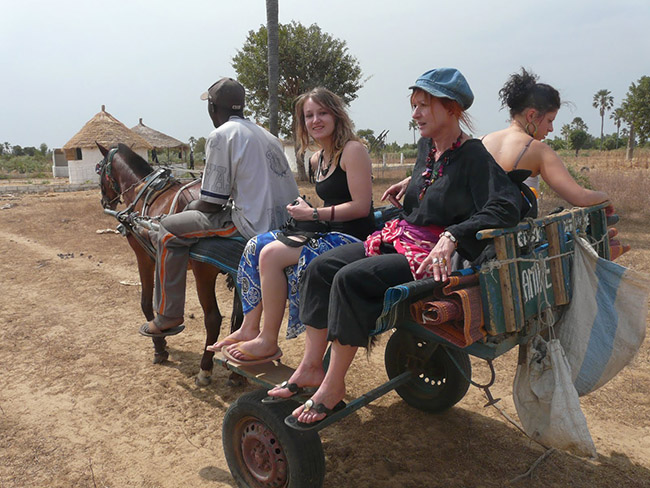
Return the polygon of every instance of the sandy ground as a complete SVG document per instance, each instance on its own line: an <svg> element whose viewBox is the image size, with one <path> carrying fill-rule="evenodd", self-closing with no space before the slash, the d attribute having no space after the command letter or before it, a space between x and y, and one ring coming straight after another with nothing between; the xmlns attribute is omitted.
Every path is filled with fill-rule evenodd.
<svg viewBox="0 0 650 488"><path fill-rule="evenodd" d="M194 383L204 336L201 313L193 283L188 287L187 331L169 340L171 360L163 365L152 365L152 343L136 332L143 319L139 307L139 285L135 259L122 236L95 231L115 227L115 220L101 213L98 190L74 193L0 196L0 369L0 487L235 487L222 451L221 423L228 406L241 394L256 387L227 387L228 371L216 367L211 386L199 389ZM425 414L406 405L394 392L321 432L326 461L325 487L500 487L527 471L544 451L525 437L492 407L484 408L485 398L480 390L473 387L456 407L441 415ZM599 455L596 460L586 460L555 451L534 469L531 476L509 485L525 487L650 487L650 342L646 341L633 363L605 387L581 400ZM383 338L369 358L359 353L348 375L348 400L385 381L383 350L387 337ZM650 269L650 248L644 218L626 224L624 218L619 227L623 238L634 245L634 251L620 258L620 263L648 273ZM516 363L516 350L495 360L498 377L492 390L503 410L516 419L511 393ZM297 366L304 345L301 338L282 343L285 364ZM221 277L217 289L224 316L230 316L230 296ZM473 359L474 379L485 382L489 373L483 362Z"/></svg>

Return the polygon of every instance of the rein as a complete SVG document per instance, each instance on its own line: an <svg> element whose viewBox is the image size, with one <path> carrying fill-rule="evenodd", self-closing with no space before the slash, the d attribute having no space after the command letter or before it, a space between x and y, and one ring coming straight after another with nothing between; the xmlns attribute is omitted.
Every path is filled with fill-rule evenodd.
<svg viewBox="0 0 650 488"><path fill-rule="evenodd" d="M170 170L165 168L161 168L136 181L122 192L118 183L112 175L112 163L115 155L119 148L112 148L108 153L105 158L98 163L95 170L100 177L100 187L102 194L102 204L103 208L107 208L112 204L117 201L118 204L123 202L123 196L133 188L145 181L145 183L136 196L133 202L124 210L120 214L130 213L135 205L138 203L148 189L161 178L168 180L171 174ZM114 199L108 200L102 180L106 182L117 195Z"/></svg>
<svg viewBox="0 0 650 488"><path fill-rule="evenodd" d="M100 177L100 187L102 194L102 204L105 209L117 200L118 204L123 202L121 198L124 192L120 193L120 188L117 182L113 177L111 172L113 159L119 148L113 148L108 153L96 166L95 171ZM106 182L117 195L116 197L111 200L107 200L106 193L104 189L103 180L107 181Z"/></svg>

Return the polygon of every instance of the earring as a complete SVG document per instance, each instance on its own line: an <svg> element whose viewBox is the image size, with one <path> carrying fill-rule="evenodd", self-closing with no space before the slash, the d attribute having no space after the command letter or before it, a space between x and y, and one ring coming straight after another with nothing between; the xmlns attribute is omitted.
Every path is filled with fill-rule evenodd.
<svg viewBox="0 0 650 488"><path fill-rule="evenodd" d="M537 125L532 121L530 122L528 122L525 127L525 130L528 135L533 136L535 135L538 129ZM532 123L533 129L532 133L529 128L529 127Z"/></svg>

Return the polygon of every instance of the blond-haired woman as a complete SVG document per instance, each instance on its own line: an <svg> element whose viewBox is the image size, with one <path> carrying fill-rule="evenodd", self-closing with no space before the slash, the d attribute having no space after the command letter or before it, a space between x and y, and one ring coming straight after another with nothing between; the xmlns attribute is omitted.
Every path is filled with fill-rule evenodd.
<svg viewBox="0 0 650 488"><path fill-rule="evenodd" d="M263 234L249 241L240 263L238 281L242 293L245 316L242 328L209 348L216 351L223 347L225 357L243 364L253 364L270 361L282 355L277 341L284 314L286 299L290 298L290 306L287 338L295 337L305 329L298 319L298 281L302 272L313 258L334 247L363 239L373 232L375 227L372 206L372 186L371 161L367 150L354 133L353 126L340 97L325 88L318 87L300 96L295 105L295 129L300 152L305 152L314 142L320 149L310 159L310 170L314 175L316 191L325 204L314 209L299 197L296 204L287 207L289 214L297 221L324 221L328 223L330 232L296 245L288 245L277 239L278 231ZM263 315L265 325L260 329L260 322Z"/></svg>

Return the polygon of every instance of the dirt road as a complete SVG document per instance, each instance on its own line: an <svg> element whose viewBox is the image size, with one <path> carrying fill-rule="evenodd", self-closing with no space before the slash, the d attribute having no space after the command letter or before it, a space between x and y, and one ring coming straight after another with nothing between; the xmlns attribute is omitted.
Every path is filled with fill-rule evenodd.
<svg viewBox="0 0 650 488"><path fill-rule="evenodd" d="M135 259L122 236L95 231L115 227L114 219L102 214L97 191L0 197L0 368L0 487L235 487L224 458L221 441L221 422L230 403L253 386L238 389L226 386L227 371L216 368L211 386L199 388L194 385L204 336L201 313L192 283L188 289L187 331L170 339L171 357L165 365L152 365L152 343L136 332L143 318L139 309L139 285ZM480 390L472 387L466 397L453 409L441 415L426 415L407 406L394 392L322 432L327 470L325 487L500 487L527 471L544 451L509 424L494 408L484 408L485 399ZM650 341L646 341L634 363L605 387L581 400L599 455L598 460L586 460L556 451L535 468L531 476L510 485L520 487L650 487ZM348 392L351 399L384 381L383 339L369 357L359 354L349 373ZM644 226L620 222L621 236L636 247L633 252L621 258L620 263L650 273L650 246ZM493 392L508 415L517 418L510 392L516 364L516 350L496 360L498 378ZM301 338L282 343L286 364L297 366L304 345ZM230 296L221 277L217 290L225 317L230 313ZM489 372L481 361L473 361L475 380L486 381Z"/></svg>

